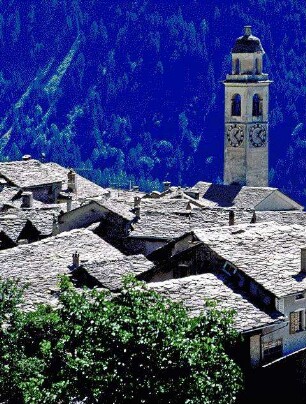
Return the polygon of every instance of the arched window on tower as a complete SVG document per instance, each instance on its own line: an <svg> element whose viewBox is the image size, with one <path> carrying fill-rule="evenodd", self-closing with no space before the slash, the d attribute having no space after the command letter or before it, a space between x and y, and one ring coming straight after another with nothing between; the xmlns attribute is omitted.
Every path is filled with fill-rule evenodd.
<svg viewBox="0 0 306 404"><path fill-rule="evenodd" d="M236 74L236 75L240 74L240 61L241 60L237 59L234 61L234 74Z"/></svg>
<svg viewBox="0 0 306 404"><path fill-rule="evenodd" d="M232 98L232 116L240 116L241 114L241 96L239 94L235 94Z"/></svg>
<svg viewBox="0 0 306 404"><path fill-rule="evenodd" d="M255 94L253 97L253 102L252 115L256 117L261 116L262 116L262 100L258 94Z"/></svg>

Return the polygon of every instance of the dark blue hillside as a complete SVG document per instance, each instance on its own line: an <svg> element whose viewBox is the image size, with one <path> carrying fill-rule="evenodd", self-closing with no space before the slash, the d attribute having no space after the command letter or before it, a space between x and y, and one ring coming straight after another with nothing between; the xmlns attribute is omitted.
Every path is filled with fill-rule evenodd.
<svg viewBox="0 0 306 404"><path fill-rule="evenodd" d="M145 189L157 188L165 178L181 185L190 185L199 180L221 181L223 165L223 86L221 82L230 68L230 50L236 38L241 35L244 24L252 24L254 34L260 37L266 53L265 70L274 82L270 89L270 142L271 184L280 187L299 201L306 203L305 67L305 4L302 0L294 1L265 0L244 2L179 0L154 2L150 0L120 1L51 0L47 2L4 0L0 3L0 151L2 160L19 158L27 152L38 158L45 152L46 158L77 169L83 174L103 185L128 186L130 180Z"/></svg>

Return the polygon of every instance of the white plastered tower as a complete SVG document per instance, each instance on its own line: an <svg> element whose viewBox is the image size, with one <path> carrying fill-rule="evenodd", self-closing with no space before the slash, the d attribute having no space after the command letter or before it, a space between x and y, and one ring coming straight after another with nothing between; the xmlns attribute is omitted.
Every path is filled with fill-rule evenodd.
<svg viewBox="0 0 306 404"><path fill-rule="evenodd" d="M260 187L268 187L268 114L269 88L270 82L267 74L263 74L263 58L264 52L260 40L252 35L250 26L246 25L244 35L237 39L232 50L232 73L227 75L224 82L225 88L225 123L224 156L224 184L236 184Z"/></svg>

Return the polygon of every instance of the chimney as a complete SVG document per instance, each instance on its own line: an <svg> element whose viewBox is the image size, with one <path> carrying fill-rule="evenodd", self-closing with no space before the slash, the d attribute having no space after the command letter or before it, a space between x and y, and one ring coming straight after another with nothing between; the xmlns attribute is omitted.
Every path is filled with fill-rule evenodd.
<svg viewBox="0 0 306 404"><path fill-rule="evenodd" d="M164 188L164 192L165 192L169 191L171 186L171 182L169 181L164 181L163 184Z"/></svg>
<svg viewBox="0 0 306 404"><path fill-rule="evenodd" d="M77 183L76 172L72 169L70 169L68 173L68 191L75 193L77 192Z"/></svg>
<svg viewBox="0 0 306 404"><path fill-rule="evenodd" d="M31 155L27 154L23 156L22 159L24 161L32 160L31 159Z"/></svg>
<svg viewBox="0 0 306 404"><path fill-rule="evenodd" d="M253 224L255 224L257 220L256 213L257 212L253 212L252 218L250 223Z"/></svg>
<svg viewBox="0 0 306 404"><path fill-rule="evenodd" d="M233 210L230 210L229 213L229 226L233 226L235 223L235 214Z"/></svg>
<svg viewBox="0 0 306 404"><path fill-rule="evenodd" d="M306 247L302 248L301 249L301 272L306 272Z"/></svg>
<svg viewBox="0 0 306 404"><path fill-rule="evenodd" d="M132 191L137 192L139 191L139 186L136 186L136 185L132 187Z"/></svg>
<svg viewBox="0 0 306 404"><path fill-rule="evenodd" d="M137 196L135 196L134 199L134 212L137 218L140 218L140 206L141 198Z"/></svg>
<svg viewBox="0 0 306 404"><path fill-rule="evenodd" d="M33 193L31 192L23 192L21 196L22 196L22 201L21 208L32 208L33 206Z"/></svg>
<svg viewBox="0 0 306 404"><path fill-rule="evenodd" d="M55 215L53 218L52 229L52 236L54 236L60 233L58 219Z"/></svg>
<svg viewBox="0 0 306 404"><path fill-rule="evenodd" d="M251 36L252 34L252 30L251 32L252 27L248 25L249 26L244 26L244 36Z"/></svg>
<svg viewBox="0 0 306 404"><path fill-rule="evenodd" d="M76 250L75 253L72 254L72 264L74 268L78 268L80 265L80 256L78 252Z"/></svg>
<svg viewBox="0 0 306 404"><path fill-rule="evenodd" d="M72 207L72 198L70 195L67 200L67 212L71 211Z"/></svg>

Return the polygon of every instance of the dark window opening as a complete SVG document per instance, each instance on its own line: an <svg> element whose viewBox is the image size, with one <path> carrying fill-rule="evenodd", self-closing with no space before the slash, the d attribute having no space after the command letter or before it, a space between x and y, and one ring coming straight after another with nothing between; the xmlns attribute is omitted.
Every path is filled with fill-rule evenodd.
<svg viewBox="0 0 306 404"><path fill-rule="evenodd" d="M241 114L241 96L239 94L235 94L232 99L232 116L240 116Z"/></svg>
<svg viewBox="0 0 306 404"><path fill-rule="evenodd" d="M240 60L238 59L236 59L234 63L234 74L238 75L239 73L240 75Z"/></svg>
<svg viewBox="0 0 306 404"><path fill-rule="evenodd" d="M261 116L262 114L262 100L257 93L253 97L253 104L252 115L255 116Z"/></svg>
<svg viewBox="0 0 306 404"><path fill-rule="evenodd" d="M277 341L264 342L262 346L263 358L264 362L267 363L282 357L283 353L283 346L282 339L275 340Z"/></svg>
<svg viewBox="0 0 306 404"><path fill-rule="evenodd" d="M256 75L260 74L259 63L259 61L256 57L255 62L255 73Z"/></svg>

